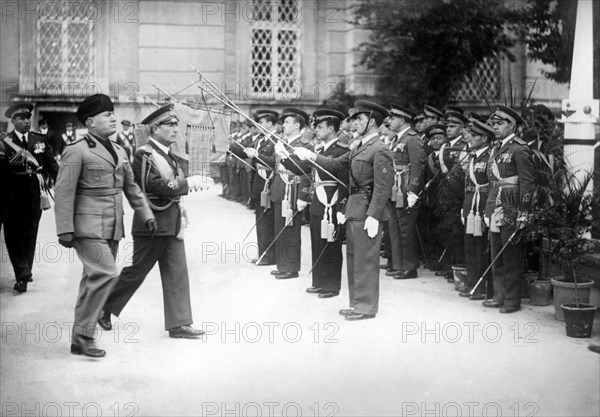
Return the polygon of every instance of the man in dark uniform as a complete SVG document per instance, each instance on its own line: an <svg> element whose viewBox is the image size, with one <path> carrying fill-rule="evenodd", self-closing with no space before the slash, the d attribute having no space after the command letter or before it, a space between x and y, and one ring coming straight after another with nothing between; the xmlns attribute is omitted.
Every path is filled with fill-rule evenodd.
<svg viewBox="0 0 600 417"><path fill-rule="evenodd" d="M122 131L118 133L116 140L117 144L124 148L130 160L135 152L136 143L135 140L135 136L132 128L132 123L128 120L122 120L121 124L122 126Z"/></svg>
<svg viewBox="0 0 600 417"><path fill-rule="evenodd" d="M329 298L339 295L341 285L342 253L342 240L339 232L335 233L336 229L343 227L337 223L337 214L342 205L347 201L348 189L340 184L333 178L324 172L305 161L300 161L297 157L291 156L305 172L312 171L314 188L310 205L310 222L312 261L312 286L307 289L307 293L317 293L319 298ZM331 109L319 109L312 114L317 138L322 145L317 152L320 155L336 158L343 155L350 150L347 146L339 143L338 134L340 123L345 117L344 113ZM302 174L297 166L286 159L287 151L278 146L283 165L289 170L298 174ZM347 185L348 181L348 170L342 170L336 178ZM308 198L309 194L304 193L301 198Z"/></svg>
<svg viewBox="0 0 600 417"><path fill-rule="evenodd" d="M113 103L107 95L95 94L84 99L77 111L77 118L88 130L88 134L83 138L67 146L64 150L56 183L56 202L55 211L57 231L60 244L68 248L74 247L83 265L83 269L75 311L71 348L71 352L97 358L106 356L105 351L96 347L94 341L97 319L118 275L115 260L118 250L119 242L124 236L122 200L124 193L133 209L151 233L156 233L156 221L145 196L139 186L135 183L133 171L125 150L108 138L116 132L116 122Z"/></svg>
<svg viewBox="0 0 600 417"><path fill-rule="evenodd" d="M4 226L5 241L16 279L14 290L20 293L27 292L27 283L32 280L32 270L41 211L50 207L48 190L56 179L58 171L58 165L53 155L51 145L45 136L30 131L30 122L33 105L27 103L10 106L4 114L13 124L14 130L2 139L5 151L5 164L0 181L3 185L2 210L0 221Z"/></svg>
<svg viewBox="0 0 600 417"><path fill-rule="evenodd" d="M277 269L270 273L278 279L298 278L301 264L301 234L302 216L298 213L303 211L307 204L305 199L299 198L302 193L308 193L310 178L303 174L299 176L285 169L277 155L272 156L261 154L254 148L246 148L245 153L252 158L258 156L275 171L274 178L270 190L274 211L274 231L275 237L279 236L275 242ZM311 145L303 136L301 131L308 122L308 114L297 108L287 108L282 111L280 119L283 123L283 139L291 147L303 147L312 149Z"/></svg>
<svg viewBox="0 0 600 417"><path fill-rule="evenodd" d="M183 169L187 164L179 157L172 154L168 148L177 140L178 119L172 111L174 104L168 104L156 110L144 119L141 123L150 127L150 137L147 144L141 147L136 153L133 164L135 179L148 198L150 206L156 218L158 230L154 235L145 226L143 217L135 212L133 221L132 232L134 243L133 264L123 269L103 308L103 313L98 322L103 329L108 330L112 328L110 314L118 316L154 266L158 262L162 279L165 327L171 338L197 338L205 332L191 328L192 318L188 272L183 235L187 220L187 215L181 203L181 197L187 195L189 191L210 186L210 182L200 175L186 176Z"/></svg>
<svg viewBox="0 0 600 417"><path fill-rule="evenodd" d="M436 194L437 204L439 211L440 223L446 239L449 244L447 253L442 264L442 273L449 281L454 282L451 265L464 265L464 230L460 214L464 198L464 186L465 176L464 165L468 155L466 151L467 145L462 136L462 130L468 119L460 113L455 111L448 111L445 116L446 126L446 137L448 142L442 145L439 152L438 160L443 183Z"/></svg>
<svg viewBox="0 0 600 417"><path fill-rule="evenodd" d="M522 241L514 238L508 243L510 238L516 230L518 217L524 212L528 211L534 189L534 169L532 153L526 143L514 134L523 120L515 110L503 105L498 105L490 120L494 130L497 142L491 152L488 168L488 176L491 186L487 201L485 220L490 229L490 240L491 256L494 260L504 245L509 243L492 267L494 294L493 300L487 300L482 304L487 307L500 308L500 313L510 313L520 310L521 295L520 290L523 271Z"/></svg>
<svg viewBox="0 0 600 417"><path fill-rule="evenodd" d="M487 202L489 187L487 170L490 153L490 144L495 136L493 128L485 123L472 119L468 128L464 134L469 146L469 156L467 162L465 182L465 196L461 213L465 229L464 241L465 255L465 262L467 270L467 286L458 294L462 297L467 297L472 300L481 300L485 298L486 282L482 282L471 296L470 292L489 264L489 256L486 249L488 243L487 232L483 219Z"/></svg>
<svg viewBox="0 0 600 417"><path fill-rule="evenodd" d="M276 265L275 249L272 245L274 234L274 215L269 192L270 184L273 179L273 169L269 166L263 164L257 159L251 159L252 166L258 171L252 177L250 194L251 206L255 211L256 226L258 253L258 257L252 260L257 266ZM279 113L273 110L267 109L262 109L255 112L255 118L257 123L265 130L272 133L274 132L276 123L279 117ZM254 144L254 148L260 154L272 157L274 145L272 141L267 138L264 133L261 133ZM231 146L230 151L235 153L239 158L246 158L247 156L243 148L236 146ZM264 254L267 249L268 253Z"/></svg>
<svg viewBox="0 0 600 417"><path fill-rule="evenodd" d="M391 275L396 279L407 279L416 278L419 264L419 244L416 226L419 210L419 195L423 185L426 156L423 144L417 135L411 128L413 114L409 109L392 103L390 111L390 121L391 129L397 133L392 139L390 146L394 160L395 182L391 197L391 202L398 223L399 243L399 249L392 255L398 258L398 272Z"/></svg>
<svg viewBox="0 0 600 417"><path fill-rule="evenodd" d="M347 266L348 272L350 308L339 311L348 320L360 320L374 318L378 311L379 293L379 255L382 236L382 222L388 219L388 211L385 206L390 197L394 178L392 151L378 138L378 127L388 115L387 109L375 103L359 99L355 104L357 111L351 116L356 119L360 136L356 147L351 151L338 158L326 157L307 150L298 149L294 152L302 159L312 159L329 171L339 172L343 169L349 170L350 186L350 194L344 213L339 213L338 220L343 223L347 220Z"/></svg>

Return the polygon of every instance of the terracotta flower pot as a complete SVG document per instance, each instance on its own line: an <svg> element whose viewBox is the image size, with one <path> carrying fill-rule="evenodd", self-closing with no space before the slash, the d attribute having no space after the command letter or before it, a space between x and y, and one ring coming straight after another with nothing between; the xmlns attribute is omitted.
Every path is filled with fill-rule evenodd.
<svg viewBox="0 0 600 417"><path fill-rule="evenodd" d="M551 279L554 293L554 299L555 317L557 320L564 321L564 315L561 306L563 304L576 303L575 290L575 284L572 282L566 282L559 278L556 277ZM589 303L591 289L593 286L593 281L589 280L580 280L577 285L578 289L580 303Z"/></svg>
<svg viewBox="0 0 600 417"><path fill-rule="evenodd" d="M591 337L596 307L592 305L582 303L578 306L574 304L564 304L560 307L563 310L567 336L577 338L587 338Z"/></svg>

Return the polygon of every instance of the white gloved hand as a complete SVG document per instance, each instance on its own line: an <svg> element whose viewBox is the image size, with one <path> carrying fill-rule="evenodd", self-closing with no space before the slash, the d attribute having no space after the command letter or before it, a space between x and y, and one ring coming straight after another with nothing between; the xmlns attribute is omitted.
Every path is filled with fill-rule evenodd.
<svg viewBox="0 0 600 417"><path fill-rule="evenodd" d="M307 206L308 204L309 203L303 200L298 199L296 203L297 207L297 211L301 211L305 209Z"/></svg>
<svg viewBox="0 0 600 417"><path fill-rule="evenodd" d="M347 219L346 218L345 214L337 211L336 216L338 224L342 225L345 224Z"/></svg>
<svg viewBox="0 0 600 417"><path fill-rule="evenodd" d="M203 175L194 175L187 178L186 179L188 183L188 189L197 191L199 189L207 189L214 184L214 180L210 177Z"/></svg>
<svg viewBox="0 0 600 417"><path fill-rule="evenodd" d="M289 153L282 142L278 142L275 144L274 151L281 157L279 158L285 159L289 158Z"/></svg>
<svg viewBox="0 0 600 417"><path fill-rule="evenodd" d="M367 232L367 235L371 238L375 238L377 235L379 228L379 221L376 219L370 216L368 216L365 221L364 230L368 231Z"/></svg>
<svg viewBox="0 0 600 417"><path fill-rule="evenodd" d="M461 208L460 215L461 221L463 226L465 225L464 212L463 208L462 210Z"/></svg>
<svg viewBox="0 0 600 417"><path fill-rule="evenodd" d="M407 195L407 207L410 208L414 207L417 202L418 202L419 198L416 194L412 192L408 192Z"/></svg>
<svg viewBox="0 0 600 417"><path fill-rule="evenodd" d="M523 213L522 213L520 214L519 214L516 220L518 229L524 229L529 223L529 217L527 214Z"/></svg>
<svg viewBox="0 0 600 417"><path fill-rule="evenodd" d="M300 160L313 160L313 162L316 158L316 154L311 151L308 149L301 147L294 148L294 150L295 155L297 155Z"/></svg>
<svg viewBox="0 0 600 417"><path fill-rule="evenodd" d="M244 151L248 157L253 158L257 156L258 155L258 151L256 149L252 148L245 148Z"/></svg>
<svg viewBox="0 0 600 417"><path fill-rule="evenodd" d="M483 218L484 222L484 223L488 229L490 226L490 219L489 217L485 217Z"/></svg>

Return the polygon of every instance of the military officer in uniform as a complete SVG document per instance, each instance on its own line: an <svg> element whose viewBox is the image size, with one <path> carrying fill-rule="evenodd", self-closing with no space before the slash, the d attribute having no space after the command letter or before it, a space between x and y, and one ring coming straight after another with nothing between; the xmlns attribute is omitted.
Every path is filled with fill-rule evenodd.
<svg viewBox="0 0 600 417"><path fill-rule="evenodd" d="M278 279L298 278L301 264L301 233L302 215L298 213L303 211L307 204L306 198L302 198L303 193L308 195L310 178L303 174L299 176L285 169L277 155L270 156L259 152L253 148L246 148L245 153L252 158L258 156L275 171L274 178L270 189L271 199L274 209L274 233L275 237L279 236L274 244L276 255L277 268L270 273ZM308 114L298 108L287 108L282 111L280 119L283 123L283 139L291 147L303 147L313 149L308 140L304 138L301 131L307 124L309 120Z"/></svg>
<svg viewBox="0 0 600 417"><path fill-rule="evenodd" d="M491 152L488 168L488 176L491 188L488 196L485 219L490 228L490 240L491 256L494 260L504 245L509 243L492 268L494 294L493 299L482 302L485 307L500 308L500 313L511 313L519 310L521 299L520 291L523 270L522 243L520 239L509 240L516 228L519 215L529 210L529 206L534 188L534 170L532 153L526 143L514 134L523 120L516 111L504 105L498 105L491 117L490 121L494 129L497 142Z"/></svg>
<svg viewBox="0 0 600 417"><path fill-rule="evenodd" d="M144 119L141 123L150 127L151 134L147 144L139 148L134 157L133 168L135 179L148 198L150 206L156 218L158 229L157 233L151 233L145 226L143 216L136 212L133 220L132 233L134 241L134 249L132 265L123 269L103 308L103 313L98 322L103 329L108 330L112 328L111 313L118 316L157 262L160 268L163 293L165 328L171 338L196 338L205 333L201 330L193 329L188 272L183 235L187 221L187 216L180 199L191 190L208 187L211 182L199 175L187 176L183 168L188 165L179 157L171 153L169 148L177 139L178 119L172 111L174 104L167 104L156 110Z"/></svg>
<svg viewBox="0 0 600 417"><path fill-rule="evenodd" d="M26 292L28 283L32 278L32 271L39 223L42 211L50 207L49 197L47 193L58 172L58 165L54 158L49 140L44 136L30 131L30 122L33 104L14 104L6 110L5 115L13 123L14 129L2 139L5 156L5 167L2 171L0 181L4 186L1 223L4 227L5 241L16 279L14 290L20 293Z"/></svg>
<svg viewBox="0 0 600 417"><path fill-rule="evenodd" d="M374 318L378 311L379 297L379 255L382 236L382 222L388 220L389 215L386 205L390 197L394 179L393 160L391 151L378 137L378 127L388 115L387 109L380 105L366 100L358 100L355 104L357 111L351 116L356 120L360 136L355 149L337 158L327 157L315 154L308 150L298 149L294 152L302 159L310 158L329 171L339 172L343 169L349 170L350 194L344 212L339 214L338 219L341 223L347 221L347 262L350 308L339 311L348 320L360 320Z"/></svg>
<svg viewBox="0 0 600 417"><path fill-rule="evenodd" d="M271 204L269 188L273 179L274 171L270 166L264 164L257 159L251 159L252 166L256 169L256 173L252 178L250 192L251 206L255 212L258 253L258 257L252 260L257 266L276 265L275 249L272 244L274 237L274 217L273 208ZM273 133L279 116L278 112L268 109L263 109L255 111L255 118L257 123L264 129L257 139L254 148L259 154L266 155L272 158L274 150L274 146L273 141L266 137L264 130ZM229 149L240 158L246 158L247 155L241 147L233 146Z"/></svg>
<svg viewBox="0 0 600 417"><path fill-rule="evenodd" d="M123 192L143 225L153 234L156 230L156 221L145 196L139 186L135 183L133 171L125 150L108 138L116 132L116 123L113 104L107 95L97 94L85 98L77 110L77 118L90 132L83 138L67 146L63 153L56 185L56 200L55 213L59 243L66 247L74 247L83 265L83 270L75 312L71 349L71 353L97 357L104 357L107 352L96 347L94 341L96 322L118 275L115 263L119 240L124 236L122 198Z"/></svg>
<svg viewBox="0 0 600 417"><path fill-rule="evenodd" d="M409 109L395 104L391 104L390 115L390 121L391 129L397 133L392 139L390 146L394 159L395 181L390 202L394 211L393 215L397 218L398 238L399 248L391 255L398 259L397 273L391 275L396 279L407 279L416 278L419 265L419 244L416 226L419 212L419 202L420 192L423 187L424 172L427 159L423 144L417 135L411 128L412 119L414 115Z"/></svg>
<svg viewBox="0 0 600 417"><path fill-rule="evenodd" d="M343 258L341 233L337 229L343 227L337 223L337 214L342 205L346 202L348 194L348 170L332 174L346 186L341 185L333 178L321 170L314 167L305 161L300 161L297 157L292 156L300 167L306 172L312 171L314 188L310 202L310 221L312 264L312 285L306 291L310 293L317 293L319 298L329 298L339 295L341 284L341 273ZM345 154L349 151L348 146L339 142L338 136L339 126L345 115L337 110L329 109L318 109L312 115L316 135L321 145L317 153L323 156L329 156L336 158ZM286 159L289 155L283 146L278 144L276 148L284 166L289 170L297 174L302 174L297 166ZM308 198L309 194L303 194L302 198Z"/></svg>
<svg viewBox="0 0 600 417"><path fill-rule="evenodd" d="M467 286L458 294L462 297L467 297L472 300L481 300L485 298L486 282L482 282L471 296L470 292L489 265L489 256L486 249L488 243L486 226L483 221L489 188L489 184L487 170L490 153L490 144L495 136L493 128L485 123L472 119L470 124L465 134L465 138L469 144L469 156L466 164L465 189L465 196L461 213L462 220L465 227L464 243L465 253L465 263L467 270Z"/></svg>
<svg viewBox="0 0 600 417"><path fill-rule="evenodd" d="M122 126L122 131L118 133L116 140L117 144L124 148L130 160L135 152L135 147L136 145L135 140L135 136L132 128L132 123L128 120L122 120L121 124Z"/></svg>

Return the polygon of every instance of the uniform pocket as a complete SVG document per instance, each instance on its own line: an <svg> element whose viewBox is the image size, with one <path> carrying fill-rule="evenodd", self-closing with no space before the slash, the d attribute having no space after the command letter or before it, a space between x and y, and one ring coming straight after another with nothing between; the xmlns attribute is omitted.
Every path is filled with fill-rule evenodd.
<svg viewBox="0 0 600 417"><path fill-rule="evenodd" d="M83 208L78 208L75 214L74 223L75 237L102 238L103 224L103 219L102 210L98 208L87 207Z"/></svg>

